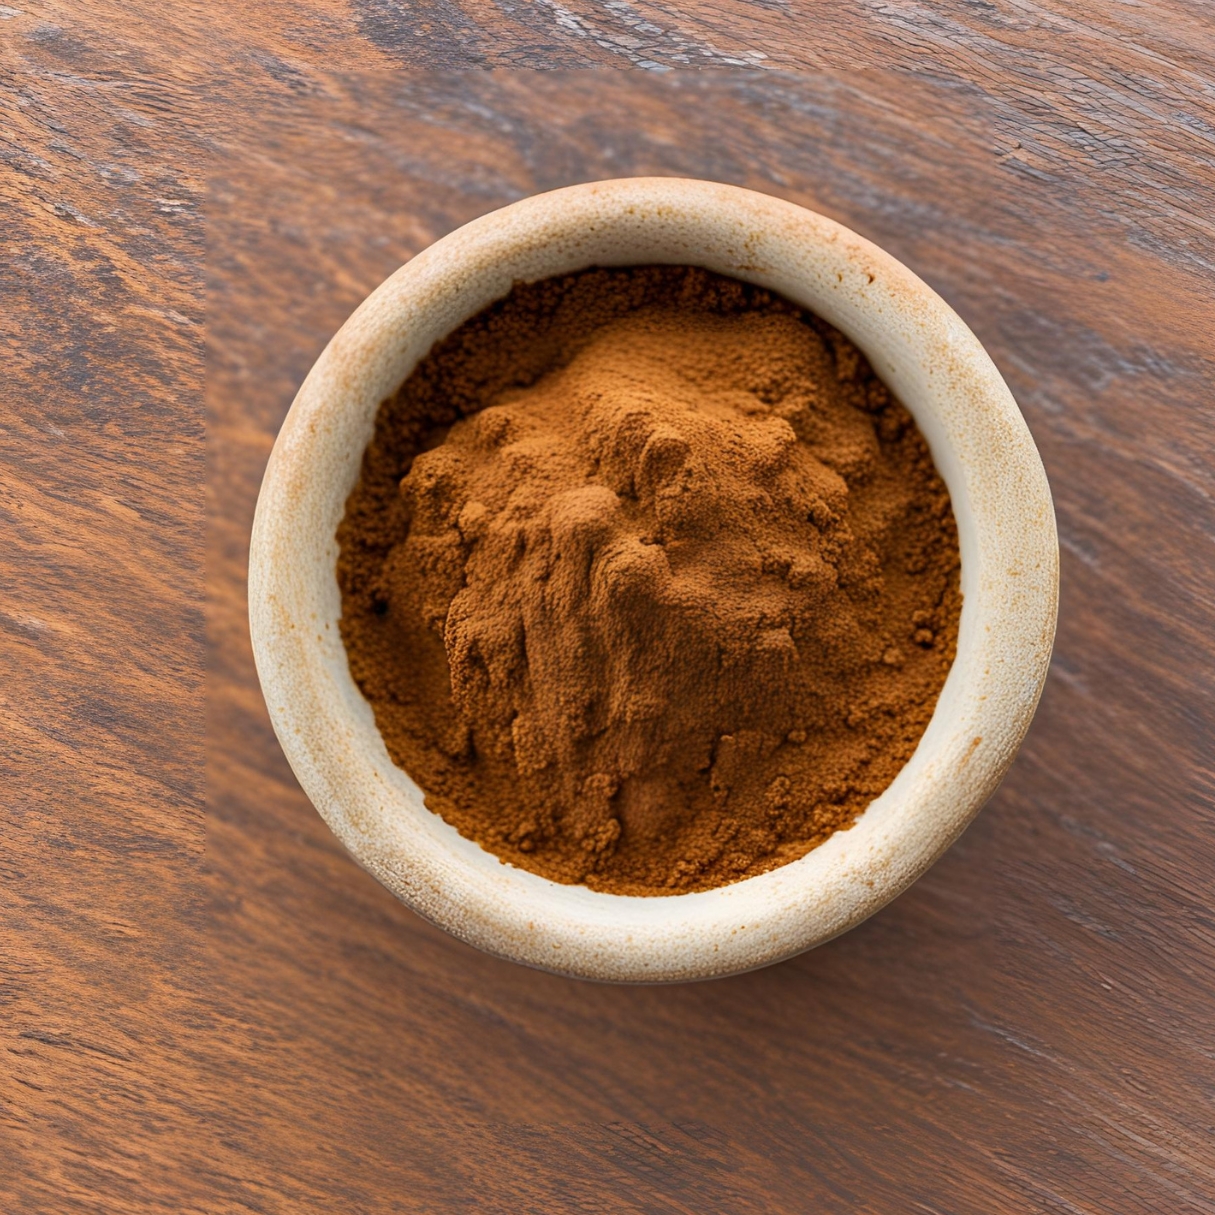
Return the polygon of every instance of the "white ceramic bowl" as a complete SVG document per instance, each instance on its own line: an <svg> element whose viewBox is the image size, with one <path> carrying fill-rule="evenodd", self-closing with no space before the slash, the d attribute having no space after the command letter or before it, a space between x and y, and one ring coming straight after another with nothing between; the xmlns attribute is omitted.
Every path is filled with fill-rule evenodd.
<svg viewBox="0 0 1215 1215"><path fill-rule="evenodd" d="M638 178L575 186L529 198L475 220L419 254L372 293L334 337L301 387L275 444L259 497L249 562L250 623L258 671L276 733L305 792L358 862L418 913L471 944L503 957L570 975L613 981L677 981L725 975L781 960L845 932L898 895L933 863L979 811L1008 768L1033 715L1048 668L1056 619L1058 550L1050 491L1034 443L1010 393L979 341L937 294L894 258L839 224L788 202L726 185L674 178ZM588 267L655 263L691 264L763 285L818 313L849 336L916 418L949 489L959 528L964 602L957 656L927 731L907 766L852 827L782 868L713 891L649 898L612 895L555 883L498 861L425 808L419 787L391 761L366 702L351 678L340 634L335 536L381 401L396 389L431 345L521 281L535 280Z"/></svg>

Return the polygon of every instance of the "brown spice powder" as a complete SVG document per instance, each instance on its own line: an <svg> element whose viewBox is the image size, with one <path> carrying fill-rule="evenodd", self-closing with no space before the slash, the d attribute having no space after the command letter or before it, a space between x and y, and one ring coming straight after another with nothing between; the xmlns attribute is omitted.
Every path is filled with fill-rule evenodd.
<svg viewBox="0 0 1215 1215"><path fill-rule="evenodd" d="M894 779L922 736L954 656L960 608L958 541L949 500L920 432L852 343L826 323L764 290L690 267L594 269L516 289L438 344L382 409L339 535L343 634L354 679L370 702L391 757L423 787L429 807L500 858L556 880L623 894L669 894L718 886L790 862L847 825Z"/></svg>

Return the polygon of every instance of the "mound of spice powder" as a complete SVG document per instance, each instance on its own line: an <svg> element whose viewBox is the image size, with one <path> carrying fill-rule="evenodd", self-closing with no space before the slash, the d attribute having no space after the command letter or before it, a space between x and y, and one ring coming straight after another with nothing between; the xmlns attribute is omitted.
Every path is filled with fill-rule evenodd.
<svg viewBox="0 0 1215 1215"><path fill-rule="evenodd" d="M421 785L428 807L500 858L555 880L623 894L662 895L714 887L788 863L852 822L896 776L924 732L954 656L960 608L958 540L948 495L917 427L850 341L823 321L764 290L687 266L595 270L523 285L436 345L392 398L384 402L339 534L343 635L353 676L371 705L391 757Z"/></svg>

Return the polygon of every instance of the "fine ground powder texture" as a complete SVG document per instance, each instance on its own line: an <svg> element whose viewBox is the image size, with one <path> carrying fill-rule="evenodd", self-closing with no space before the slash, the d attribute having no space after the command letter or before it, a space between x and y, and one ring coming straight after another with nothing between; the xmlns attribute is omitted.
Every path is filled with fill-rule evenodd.
<svg viewBox="0 0 1215 1215"><path fill-rule="evenodd" d="M428 807L500 858L555 880L622 894L663 895L715 887L788 863L850 824L893 780L924 732L954 656L960 610L958 541L949 498L918 429L851 342L824 322L764 290L687 266L600 269L520 286L437 345L384 405L338 534L343 636L354 678L371 705L391 757L424 789Z"/></svg>

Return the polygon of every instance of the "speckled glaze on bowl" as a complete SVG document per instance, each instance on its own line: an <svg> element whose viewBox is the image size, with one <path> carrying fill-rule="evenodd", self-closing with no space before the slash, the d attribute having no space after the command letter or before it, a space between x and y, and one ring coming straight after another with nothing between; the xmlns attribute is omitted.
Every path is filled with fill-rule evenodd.
<svg viewBox="0 0 1215 1215"><path fill-rule="evenodd" d="M854 927L913 883L962 832L1003 778L1030 723L1046 676L1056 621L1058 549L1049 488L1035 445L1008 389L978 340L937 294L883 250L821 215L765 195L719 184L675 178L638 178L575 186L529 198L474 221L420 253L373 292L334 337L301 387L275 444L260 494L252 538L249 580L250 623L257 668L275 730L299 781L325 820L362 866L418 913L473 945L505 958L564 974L607 981L680 981L727 975L785 959ZM774 289L840 327L867 355L878 373L915 416L951 493L960 535L964 602L957 656L928 729L909 763L852 827L782 868L712 891L651 898L618 896L555 883L498 861L425 808L419 787L390 760L368 705L352 680L340 635L335 535L380 403L396 389L432 344L522 280L535 280L587 267L649 263L694 264Z"/></svg>

